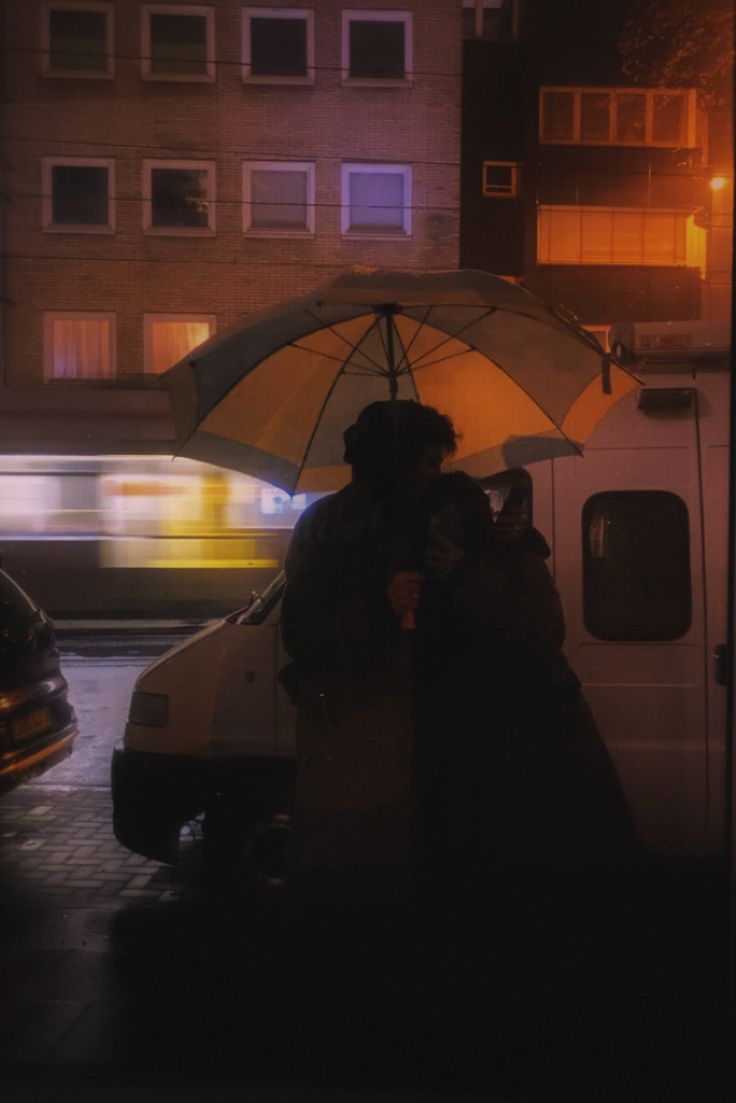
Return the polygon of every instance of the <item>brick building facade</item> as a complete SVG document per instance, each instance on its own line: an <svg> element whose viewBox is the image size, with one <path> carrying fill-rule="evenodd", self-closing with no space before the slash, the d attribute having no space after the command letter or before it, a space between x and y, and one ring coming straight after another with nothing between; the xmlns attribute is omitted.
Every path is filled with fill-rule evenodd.
<svg viewBox="0 0 736 1103"><path fill-rule="evenodd" d="M174 351L264 305L304 293L352 263L395 268L454 267L458 263L461 9L455 0L426 0L412 9L390 0L348 8L334 0L318 0L307 9L291 4L248 6L237 0L215 0L210 4L140 3L135 0L5 0L6 165L2 438L2 452L165 452L171 432L157 373Z"/></svg>

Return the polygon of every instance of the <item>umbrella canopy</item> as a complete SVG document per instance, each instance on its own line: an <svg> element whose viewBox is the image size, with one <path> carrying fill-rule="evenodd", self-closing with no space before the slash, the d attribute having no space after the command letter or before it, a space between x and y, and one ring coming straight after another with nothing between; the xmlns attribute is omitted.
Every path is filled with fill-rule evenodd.
<svg viewBox="0 0 736 1103"><path fill-rule="evenodd" d="M290 492L334 490L348 482L350 471L342 460L344 430L368 403L393 397L418 400L450 415L461 440L452 464L478 477L548 458L578 453L601 418L640 381L609 358L593 336L530 293L492 274L470 270L417 273L355 269L305 297L252 315L206 342L165 373L176 426L176 453L259 477Z"/></svg>

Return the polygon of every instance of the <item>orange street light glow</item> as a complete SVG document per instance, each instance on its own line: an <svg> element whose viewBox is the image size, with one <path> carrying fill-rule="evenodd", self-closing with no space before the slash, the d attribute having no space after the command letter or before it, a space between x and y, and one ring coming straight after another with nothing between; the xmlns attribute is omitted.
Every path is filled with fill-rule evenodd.
<svg viewBox="0 0 736 1103"><path fill-rule="evenodd" d="M727 185L728 181L726 177L718 175L711 178L709 185L713 191L719 191L724 189Z"/></svg>

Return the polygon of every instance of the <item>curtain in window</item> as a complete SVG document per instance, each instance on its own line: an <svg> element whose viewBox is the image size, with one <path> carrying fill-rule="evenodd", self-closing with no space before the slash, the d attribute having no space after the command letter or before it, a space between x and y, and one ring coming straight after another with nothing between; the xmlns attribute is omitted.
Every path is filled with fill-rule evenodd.
<svg viewBox="0 0 736 1103"><path fill-rule="evenodd" d="M112 377L110 347L110 321L105 319L54 319L52 327L52 354L51 379L103 379Z"/></svg>
<svg viewBox="0 0 736 1103"><path fill-rule="evenodd" d="M552 264L603 264L677 266L689 263L686 237L687 219L677 212L643 209L578 207L572 206L542 206L538 212L538 262Z"/></svg>
<svg viewBox="0 0 736 1103"><path fill-rule="evenodd" d="M166 370L181 359L194 348L210 337L210 324L206 322L182 321L157 321L151 325L151 361L153 373L158 374Z"/></svg>
<svg viewBox="0 0 736 1103"><path fill-rule="evenodd" d="M251 226L255 229L260 228L307 229L307 173L303 171L287 170L270 170L254 169L251 173Z"/></svg>

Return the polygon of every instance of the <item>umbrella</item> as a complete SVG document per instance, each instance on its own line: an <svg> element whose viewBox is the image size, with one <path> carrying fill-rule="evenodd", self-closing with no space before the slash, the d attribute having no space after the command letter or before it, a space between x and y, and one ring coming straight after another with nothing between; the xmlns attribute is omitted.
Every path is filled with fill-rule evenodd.
<svg viewBox="0 0 736 1103"><path fill-rule="evenodd" d="M544 459L578 453L597 424L613 405L640 384L636 377L608 357L595 338L574 321L521 288L491 274L469 269L423 273L352 269L307 296L255 313L205 342L165 373L176 429L175 453L255 476L291 492L336 490L348 481L350 472L342 460L344 430L367 404L392 397L416 399L450 416L461 439L452 464L478 477Z"/></svg>

